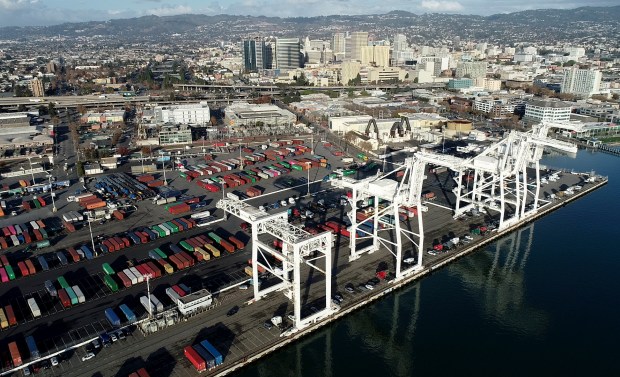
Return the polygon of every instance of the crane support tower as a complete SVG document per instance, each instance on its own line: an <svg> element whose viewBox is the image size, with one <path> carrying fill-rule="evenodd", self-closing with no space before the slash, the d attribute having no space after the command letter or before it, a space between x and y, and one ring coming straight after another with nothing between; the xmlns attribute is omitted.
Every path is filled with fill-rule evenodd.
<svg viewBox="0 0 620 377"><path fill-rule="evenodd" d="M314 235L307 232L300 228L288 223L288 216L286 211L280 213L272 214L262 211L244 202L234 199L227 198L218 200L217 207L251 224L252 230L252 273L254 296L254 300L259 300L268 294L275 291L284 291L285 296L293 302L295 319L293 327L297 330L303 328L319 319L330 315L334 309L331 302L332 274L332 247L334 240L331 232L325 232ZM301 268L303 264L325 275L325 308L304 318L301 317ZM263 289L259 285L259 266L265 269L265 273L281 279L279 283ZM276 247L271 241L275 238L281 247Z"/></svg>
<svg viewBox="0 0 620 377"><path fill-rule="evenodd" d="M550 147L574 154L577 149L575 145L547 137L551 128L572 130L574 124L556 123L537 124L528 132L511 132L503 139L489 146L478 155L466 159L444 154L422 151L415 153L392 171L358 180L343 176L329 181L333 186L351 191L347 197L352 209L348 214L352 225L350 229L350 260L358 259L361 255L379 250L384 245L396 259L396 281L421 269L424 244L423 214L427 208L422 201L422 186L428 165L445 167L451 170L456 184L455 190L456 200L453 216L457 217L472 209L500 212L498 229L504 229L537 212L539 207L540 181L540 161L544 147ZM403 245L406 238L414 245L415 263L406 268L402 269ZM417 214L410 229L406 229L400 224L399 213L402 209L413 210ZM370 203L369 198L373 198L374 209L366 208L363 216L359 216L359 202ZM534 180L527 178L534 169ZM402 177L399 182L395 177ZM463 184L465 179L467 187Z"/></svg>

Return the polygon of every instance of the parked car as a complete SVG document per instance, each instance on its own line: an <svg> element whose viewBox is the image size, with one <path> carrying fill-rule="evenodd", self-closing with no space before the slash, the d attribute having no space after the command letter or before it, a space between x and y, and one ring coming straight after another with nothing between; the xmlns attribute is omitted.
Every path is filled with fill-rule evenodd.
<svg viewBox="0 0 620 377"><path fill-rule="evenodd" d="M95 357L95 354L93 352L88 352L84 357L83 355L82 360L83 362L91 359Z"/></svg>
<svg viewBox="0 0 620 377"><path fill-rule="evenodd" d="M239 311L239 307L238 306L234 306L227 312L227 316L231 316L235 314Z"/></svg>

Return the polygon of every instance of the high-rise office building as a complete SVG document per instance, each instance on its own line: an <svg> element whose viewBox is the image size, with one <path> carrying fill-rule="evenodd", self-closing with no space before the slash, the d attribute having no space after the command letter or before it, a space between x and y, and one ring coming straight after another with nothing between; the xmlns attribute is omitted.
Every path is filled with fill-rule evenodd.
<svg viewBox="0 0 620 377"><path fill-rule="evenodd" d="M578 96L587 98L599 92L602 78L602 73L596 70L580 69L574 67L569 70L565 71L561 87L561 93L567 93L574 94Z"/></svg>
<svg viewBox="0 0 620 377"><path fill-rule="evenodd" d="M390 50L390 46L381 46L373 45L371 46L363 46L361 49L361 53L360 60L361 64L366 66L371 65L379 67L389 67Z"/></svg>
<svg viewBox="0 0 620 377"><path fill-rule="evenodd" d="M265 44L264 40L257 38L258 39L244 40L243 53L244 67L246 71L254 72L265 68L264 59Z"/></svg>
<svg viewBox="0 0 620 377"><path fill-rule="evenodd" d="M406 36L402 34L396 34L394 37L393 48L394 52L401 52L407 49L408 47Z"/></svg>
<svg viewBox="0 0 620 377"><path fill-rule="evenodd" d="M344 59L345 55L345 34L343 33L335 33L332 38L332 45L331 43L333 54L333 59L336 61L340 61Z"/></svg>
<svg viewBox="0 0 620 377"><path fill-rule="evenodd" d="M301 65L300 40L297 38L277 38L275 45L276 67L277 69L286 70L299 68Z"/></svg>
<svg viewBox="0 0 620 377"><path fill-rule="evenodd" d="M345 58L348 59L361 61L361 48L368 45L368 32L353 32L350 36L346 38L345 47Z"/></svg>

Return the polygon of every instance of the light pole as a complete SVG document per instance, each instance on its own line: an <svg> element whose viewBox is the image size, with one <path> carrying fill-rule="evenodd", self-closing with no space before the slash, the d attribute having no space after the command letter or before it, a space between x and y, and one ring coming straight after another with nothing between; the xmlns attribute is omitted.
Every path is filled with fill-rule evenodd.
<svg viewBox="0 0 620 377"><path fill-rule="evenodd" d="M141 157L142 173L143 175L144 173L144 160L143 153L144 152L140 151Z"/></svg>
<svg viewBox="0 0 620 377"><path fill-rule="evenodd" d="M163 172L164 181L163 185L167 185L166 175L165 166L165 160L164 155L162 151L160 151L160 155L162 160L162 164Z"/></svg>
<svg viewBox="0 0 620 377"><path fill-rule="evenodd" d="M28 159L30 167L30 169L32 180L32 185L36 184L35 183L35 179L32 166L31 158L29 155Z"/></svg>
<svg viewBox="0 0 620 377"><path fill-rule="evenodd" d="M55 205L55 195L53 191L53 185L51 179L52 176L48 174L48 179L50 186L51 196L53 205L52 208L52 212L56 212L57 210L56 206Z"/></svg>
<svg viewBox="0 0 620 377"><path fill-rule="evenodd" d="M87 215L88 221L89 229L91 241L92 247L93 248L92 252L95 253L96 253L95 245L93 236L91 222L92 220L90 212L89 211Z"/></svg>
<svg viewBox="0 0 620 377"><path fill-rule="evenodd" d="M306 196L309 196L310 194L310 174L311 162L307 161L306 163L307 167L307 192Z"/></svg>

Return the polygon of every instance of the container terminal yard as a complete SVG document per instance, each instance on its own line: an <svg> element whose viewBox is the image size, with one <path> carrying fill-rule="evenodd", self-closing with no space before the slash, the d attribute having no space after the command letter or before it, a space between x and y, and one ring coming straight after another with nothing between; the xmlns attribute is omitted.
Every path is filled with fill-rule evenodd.
<svg viewBox="0 0 620 377"><path fill-rule="evenodd" d="M338 148L328 142L294 138L233 151L187 156L175 169L144 172L143 166L134 166L134 175L123 172L96 175L81 182L56 181L53 206L48 188L43 191L3 197L6 212L19 205L30 210L0 220L2 230L0 268L0 357L3 375L37 372L42 375L75 376L164 376L225 375L428 273L607 183L605 176L552 170L538 164L546 147L574 154L576 147L548 136L563 124L544 123L527 132L513 132L473 153L441 154L442 148L395 152L375 159L361 153L346 159Z"/></svg>

